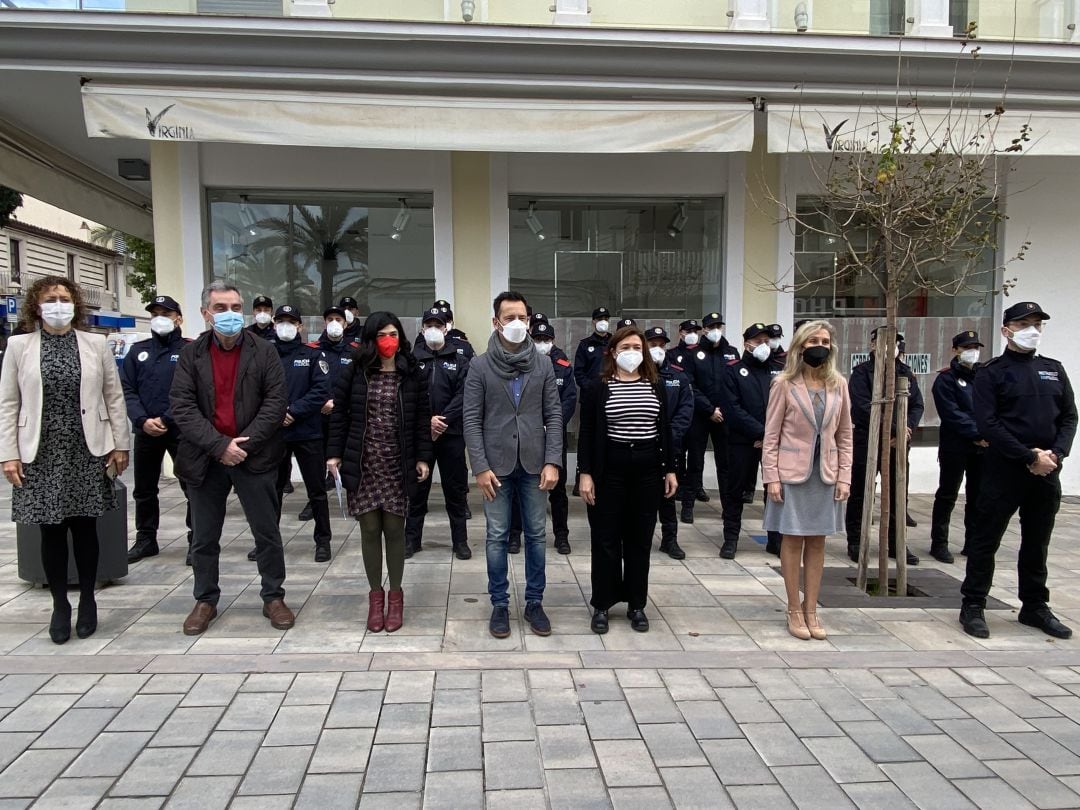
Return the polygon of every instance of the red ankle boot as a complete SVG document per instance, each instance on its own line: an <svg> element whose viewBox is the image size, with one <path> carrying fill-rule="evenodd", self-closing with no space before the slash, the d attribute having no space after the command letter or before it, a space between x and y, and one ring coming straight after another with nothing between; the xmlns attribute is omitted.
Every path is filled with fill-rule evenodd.
<svg viewBox="0 0 1080 810"><path fill-rule="evenodd" d="M385 625L385 628L388 633L400 629L403 623L403 591L389 591L388 607Z"/></svg>
<svg viewBox="0 0 1080 810"><path fill-rule="evenodd" d="M385 592L381 589L369 592L369 609L367 623L367 628L369 632L381 632L384 628L384 612Z"/></svg>

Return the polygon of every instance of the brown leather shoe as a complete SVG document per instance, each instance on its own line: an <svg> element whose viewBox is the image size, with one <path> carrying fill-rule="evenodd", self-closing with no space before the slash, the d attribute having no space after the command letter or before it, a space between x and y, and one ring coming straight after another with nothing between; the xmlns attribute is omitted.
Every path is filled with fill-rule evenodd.
<svg viewBox="0 0 1080 810"><path fill-rule="evenodd" d="M262 614L269 619L273 628L285 630L292 628L295 623L295 616L282 599L278 599L264 603Z"/></svg>
<svg viewBox="0 0 1080 810"><path fill-rule="evenodd" d="M203 634L207 629L210 623L217 615L216 606L206 602L197 602L183 624L183 633L190 636Z"/></svg>

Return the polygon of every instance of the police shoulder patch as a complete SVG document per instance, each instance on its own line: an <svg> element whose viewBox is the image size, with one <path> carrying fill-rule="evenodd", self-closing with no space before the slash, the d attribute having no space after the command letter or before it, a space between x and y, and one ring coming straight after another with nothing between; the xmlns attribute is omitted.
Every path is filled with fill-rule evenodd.
<svg viewBox="0 0 1080 810"><path fill-rule="evenodd" d="M698 360L703 360L707 357L704 351L699 351L696 356Z"/></svg>
<svg viewBox="0 0 1080 810"><path fill-rule="evenodd" d="M148 359L150 353L143 351L138 354L137 359L139 362L143 362Z"/></svg>
<svg viewBox="0 0 1080 810"><path fill-rule="evenodd" d="M555 361L556 364L565 367L570 367L571 365L570 361L565 358L560 358Z"/></svg>
<svg viewBox="0 0 1080 810"><path fill-rule="evenodd" d="M592 353L593 352L595 351L595 346L591 346L591 345L587 347L588 352Z"/></svg>
<svg viewBox="0 0 1080 810"><path fill-rule="evenodd" d="M739 370L740 375L744 377L748 377L749 376L749 372L747 368L744 367Z"/></svg>
<svg viewBox="0 0 1080 810"><path fill-rule="evenodd" d="M957 384L961 387L967 387L968 383L966 381L962 379L957 379Z"/></svg>
<svg viewBox="0 0 1080 810"><path fill-rule="evenodd" d="M320 359L318 362L319 369L324 375L329 373L329 366L328 362L324 359Z"/></svg>

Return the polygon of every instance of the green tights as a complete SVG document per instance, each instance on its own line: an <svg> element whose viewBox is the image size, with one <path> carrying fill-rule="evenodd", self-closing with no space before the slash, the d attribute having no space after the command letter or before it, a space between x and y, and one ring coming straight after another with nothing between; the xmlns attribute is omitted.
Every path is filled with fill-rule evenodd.
<svg viewBox="0 0 1080 810"><path fill-rule="evenodd" d="M401 590L405 561L405 519L385 511L377 509L364 513L357 518L361 533L361 544L364 566L371 590L380 590L382 586L383 540L385 536L386 558L390 589L394 591Z"/></svg>

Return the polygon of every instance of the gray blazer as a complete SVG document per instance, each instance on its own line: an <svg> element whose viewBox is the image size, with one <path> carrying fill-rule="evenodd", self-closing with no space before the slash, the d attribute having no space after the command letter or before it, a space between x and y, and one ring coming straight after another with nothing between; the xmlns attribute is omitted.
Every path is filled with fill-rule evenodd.
<svg viewBox="0 0 1080 810"><path fill-rule="evenodd" d="M509 382L494 372L486 354L475 357L471 362L464 390L464 435L474 476L491 469L499 477L510 475L519 462L527 474L539 474L545 464L562 465L563 423L559 393L552 364L538 356L534 372L524 375L519 407L515 408Z"/></svg>

